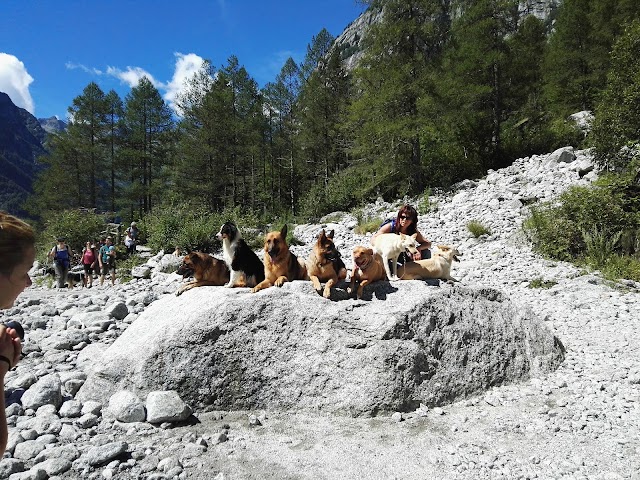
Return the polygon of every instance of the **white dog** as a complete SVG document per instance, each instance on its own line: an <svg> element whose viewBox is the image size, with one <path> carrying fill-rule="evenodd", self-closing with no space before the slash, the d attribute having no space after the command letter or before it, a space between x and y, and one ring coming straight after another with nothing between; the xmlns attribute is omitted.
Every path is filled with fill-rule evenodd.
<svg viewBox="0 0 640 480"><path fill-rule="evenodd" d="M405 280L426 279L441 279L453 282L459 281L451 276L451 266L454 261L460 261L458 257L462 255L455 247L446 245L439 245L434 250L430 259L408 262L399 268L400 277Z"/></svg>
<svg viewBox="0 0 640 480"><path fill-rule="evenodd" d="M390 281L394 281L398 280L397 271L397 261L400 254L406 251L412 255L418 252L416 245L416 241L417 233L410 236L403 234L386 233L378 235L372 239L372 243L374 252L379 254L382 258L387 277ZM393 274L390 272L389 265L390 260L392 263Z"/></svg>

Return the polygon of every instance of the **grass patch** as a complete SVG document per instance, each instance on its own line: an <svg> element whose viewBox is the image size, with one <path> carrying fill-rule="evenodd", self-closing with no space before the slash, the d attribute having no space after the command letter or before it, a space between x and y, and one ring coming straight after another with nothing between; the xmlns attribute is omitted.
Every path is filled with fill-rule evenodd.
<svg viewBox="0 0 640 480"><path fill-rule="evenodd" d="M483 235L487 235L491 234L490 229L486 227L476 220L471 220L466 226L468 231L476 238L477 238Z"/></svg>
<svg viewBox="0 0 640 480"><path fill-rule="evenodd" d="M369 233L373 233L379 230L381 224L382 224L383 220L379 218L373 218L375 219L370 219L362 221L359 221L358 225L354 229L354 233L362 235Z"/></svg>
<svg viewBox="0 0 640 480"><path fill-rule="evenodd" d="M541 278L535 278L529 282L528 287L534 289L532 288L541 289L548 289L556 285L557 285L558 282L551 280L544 280Z"/></svg>
<svg viewBox="0 0 640 480"><path fill-rule="evenodd" d="M132 268L146 263L147 259L140 256L140 255L135 254L126 258L117 260L117 278L119 278L121 283L125 283L129 282L132 278L131 273ZM105 277L105 281L108 280L108 276Z"/></svg>

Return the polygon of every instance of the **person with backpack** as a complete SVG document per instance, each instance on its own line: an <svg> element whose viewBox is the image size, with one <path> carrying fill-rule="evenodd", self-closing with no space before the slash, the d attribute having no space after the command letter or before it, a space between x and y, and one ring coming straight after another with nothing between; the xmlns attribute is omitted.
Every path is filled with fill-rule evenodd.
<svg viewBox="0 0 640 480"><path fill-rule="evenodd" d="M136 253L136 248L139 231L136 222L132 222L125 232L126 236L125 235L124 243L127 249L129 255Z"/></svg>
<svg viewBox="0 0 640 480"><path fill-rule="evenodd" d="M105 244L100 248L98 258L100 269L100 285L103 286L105 276L111 271L111 282L112 286L115 285L116 275L116 253L112 238L109 235L106 239Z"/></svg>
<svg viewBox="0 0 640 480"><path fill-rule="evenodd" d="M67 276L70 268L71 258L71 252L65 241L65 237L58 237L57 242L48 254L48 258L53 260L55 272L57 280L57 288L64 288L66 285Z"/></svg>

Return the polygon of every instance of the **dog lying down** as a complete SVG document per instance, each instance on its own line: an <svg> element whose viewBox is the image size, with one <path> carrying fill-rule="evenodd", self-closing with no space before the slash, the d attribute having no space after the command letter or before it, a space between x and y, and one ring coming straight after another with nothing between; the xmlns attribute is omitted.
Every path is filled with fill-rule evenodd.
<svg viewBox="0 0 640 480"><path fill-rule="evenodd" d="M455 282L459 281L451 276L451 268L453 261L460 261L458 257L463 255L455 247L447 245L437 245L437 248L433 250L431 258L412 262L408 262L403 265L398 267L398 274L401 279L406 280L440 279Z"/></svg>

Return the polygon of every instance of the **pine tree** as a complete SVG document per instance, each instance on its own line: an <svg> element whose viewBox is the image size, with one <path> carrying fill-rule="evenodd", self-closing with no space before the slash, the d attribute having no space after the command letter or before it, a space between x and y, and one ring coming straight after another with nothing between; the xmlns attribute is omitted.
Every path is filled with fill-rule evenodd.
<svg viewBox="0 0 640 480"><path fill-rule="evenodd" d="M173 126L172 114L157 90L147 77L143 77L126 97L123 121L126 148L123 152L129 163L129 170L130 181L128 197L132 218L137 207L140 215L151 212L157 196L164 190L167 173L165 167L168 163L171 146Z"/></svg>
<svg viewBox="0 0 640 480"><path fill-rule="evenodd" d="M478 160L485 170L500 165L503 159L502 140L502 125L507 116L507 98L509 51L505 38L517 29L517 0L464 0L459 3L464 13L453 22L453 48L448 52L445 66L447 79L446 86L446 96L453 107L458 123L458 138L468 155Z"/></svg>
<svg viewBox="0 0 640 480"><path fill-rule="evenodd" d="M429 104L424 98L433 96L434 87L432 75L440 59L440 54L447 40L449 25L449 2L445 0L376 0L369 2L370 8L383 8L383 16L380 23L372 25L363 40L365 55L355 74L355 89L362 93L351 106L351 126L355 143L353 156L374 161L379 178L374 181L392 195L421 192L426 183L421 146L421 136L424 129L429 127L430 119L421 112L420 103Z"/></svg>
<svg viewBox="0 0 640 480"><path fill-rule="evenodd" d="M638 107L640 103L640 64L637 60L640 49L640 20L636 20L626 30L623 36L617 41L611 57L611 69L608 76L606 88L603 93L601 101L597 107L592 135L596 150L596 159L604 167L611 169L619 169L627 165L630 156L621 148L629 144L640 145L640 111Z"/></svg>
<svg viewBox="0 0 640 480"><path fill-rule="evenodd" d="M106 95L105 100L107 109L106 114L107 133L105 141L105 145L107 150L106 154L108 159L107 163L110 171L110 177L109 181L110 189L109 193L110 205L111 212L116 212L116 200L118 193L116 186L118 178L125 166L119 157L119 148L122 134L121 121L124 112L122 100L113 89Z"/></svg>
<svg viewBox="0 0 640 480"><path fill-rule="evenodd" d="M81 183L80 189L82 206L93 208L99 207L98 197L103 198L99 191L99 185L103 185L108 178L105 169L105 157L104 142L107 132L107 101L103 92L95 82L91 82L83 91L82 95L74 98L72 105L69 109L70 121L67 128L68 134L74 143L75 147L83 161L79 168L78 177Z"/></svg>

